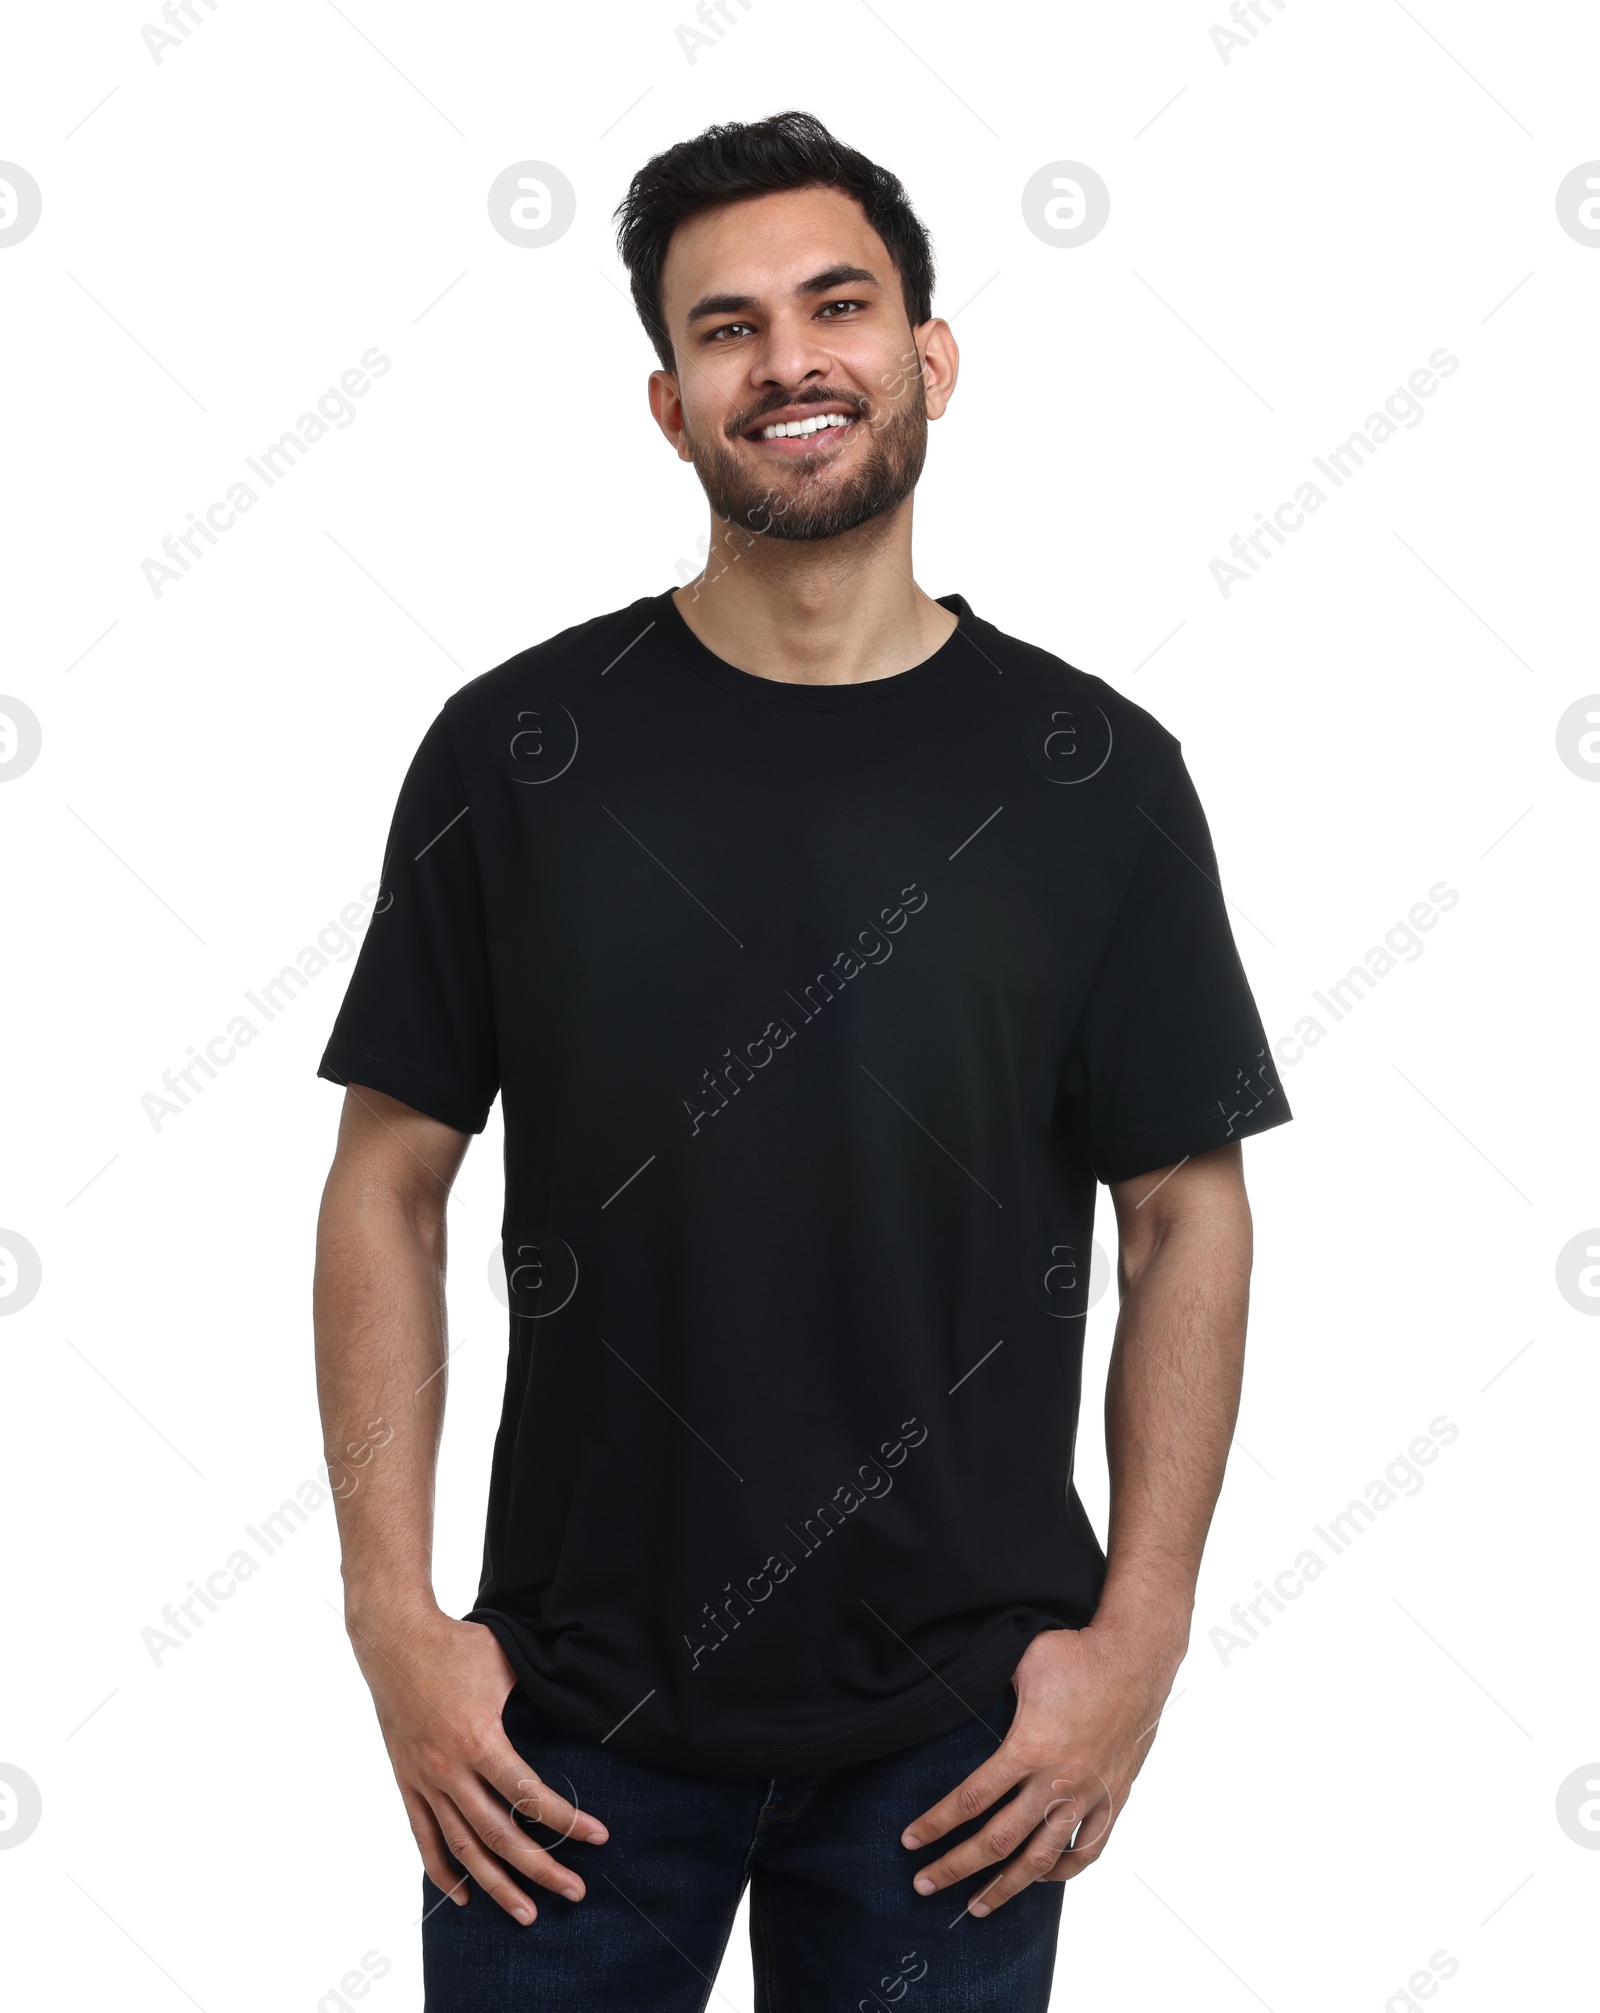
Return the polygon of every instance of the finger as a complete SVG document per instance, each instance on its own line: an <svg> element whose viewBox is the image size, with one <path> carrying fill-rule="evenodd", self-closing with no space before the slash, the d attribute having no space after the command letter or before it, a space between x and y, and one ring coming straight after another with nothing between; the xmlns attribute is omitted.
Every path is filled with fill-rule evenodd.
<svg viewBox="0 0 1600 2013"><path fill-rule="evenodd" d="M1063 1842L1045 1824L1041 1824L1022 1847L992 1879L975 1892L968 1900L967 1913L980 1918L994 1912L1017 1893L1037 1881L1051 1877L1064 1854Z"/></svg>
<svg viewBox="0 0 1600 2013"><path fill-rule="evenodd" d="M439 1826L431 1808L420 1794L401 1785L401 1794L427 1877L448 1899L460 1906L467 1905L466 1879L449 1861Z"/></svg>
<svg viewBox="0 0 1600 2013"><path fill-rule="evenodd" d="M1005 1804L982 1828L935 1861L919 1869L912 1883L917 1893L933 1894L1009 1859L1040 1826L1050 1794L1043 1786L1027 1785Z"/></svg>
<svg viewBox="0 0 1600 2013"><path fill-rule="evenodd" d="M961 1824L976 1819L1030 1772L1028 1766L1005 1741L994 1753L945 1797L910 1823L902 1835L901 1844L910 1850L933 1842Z"/></svg>
<svg viewBox="0 0 1600 2013"><path fill-rule="evenodd" d="M1046 1880L1064 1882L1084 1871L1100 1857L1105 1848L1115 1815L1110 1806L1098 1806L1087 1816L1072 1845L1064 1850L1050 1873L1041 1877Z"/></svg>
<svg viewBox="0 0 1600 2013"><path fill-rule="evenodd" d="M503 1753L480 1758L475 1764L519 1815L560 1834L562 1838L575 1838L583 1843L598 1844L606 1842L610 1835L604 1824L552 1789L507 1739Z"/></svg>
<svg viewBox="0 0 1600 2013"><path fill-rule="evenodd" d="M453 1805L481 1845L499 1861L509 1863L532 1880L571 1901L582 1900L587 1888L578 1874L554 1856L554 1851L528 1837L512 1812L475 1779L452 1792Z"/></svg>
<svg viewBox="0 0 1600 2013"><path fill-rule="evenodd" d="M446 1796L438 1792L431 1801L447 1850L483 1892L515 1919L527 1926L537 1918L538 1909L530 1896L512 1878L504 1858L491 1851L460 1809ZM547 1886L555 1884L541 1878L541 1868L527 1867L528 1876ZM548 1858L538 1847L528 1848L548 1862ZM517 1835L523 1846L529 1843ZM565 1869L555 1869L564 1876Z"/></svg>

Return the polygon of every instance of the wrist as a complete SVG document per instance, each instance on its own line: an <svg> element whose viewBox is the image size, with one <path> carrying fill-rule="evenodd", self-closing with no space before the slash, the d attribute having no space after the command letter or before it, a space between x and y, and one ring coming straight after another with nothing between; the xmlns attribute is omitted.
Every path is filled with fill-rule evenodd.
<svg viewBox="0 0 1600 2013"><path fill-rule="evenodd" d="M344 1617L348 1634L379 1643L393 1633L443 1618L443 1614L429 1582L353 1582L346 1579Z"/></svg>
<svg viewBox="0 0 1600 2013"><path fill-rule="evenodd" d="M1091 1624L1098 1635L1127 1644L1139 1652L1167 1663L1175 1671L1187 1653L1194 1605L1193 1587L1133 1590L1107 1582Z"/></svg>

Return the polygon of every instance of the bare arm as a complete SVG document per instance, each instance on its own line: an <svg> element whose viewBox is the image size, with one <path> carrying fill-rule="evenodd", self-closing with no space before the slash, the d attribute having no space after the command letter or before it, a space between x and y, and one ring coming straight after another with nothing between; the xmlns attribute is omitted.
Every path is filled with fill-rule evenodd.
<svg viewBox="0 0 1600 2013"><path fill-rule="evenodd" d="M537 1911L504 1864L572 1899L582 1898L583 1882L516 1826L507 1805L568 1836L601 1843L606 1829L543 1786L506 1738L500 1714L515 1678L491 1629L444 1615L434 1597L431 1575L433 1491L446 1391L446 1204L470 1137L374 1089L348 1086L336 1151L319 1214L313 1300L318 1397L341 1538L347 1629L368 1685L426 1871L437 1887L464 1905L468 1875L511 1914L530 1922Z"/></svg>
<svg viewBox="0 0 1600 2013"><path fill-rule="evenodd" d="M1222 1482L1240 1398L1252 1256L1252 1226L1238 1144L1184 1162L1177 1171L1116 1184L1111 1190L1119 1231L1119 1320L1107 1381L1105 1414L1110 1487L1107 1579L1096 1619L1170 1641L1180 1661L1187 1642L1201 1555Z"/></svg>
<svg viewBox="0 0 1600 2013"><path fill-rule="evenodd" d="M1014 1787L1018 1792L981 1829L916 1876L918 1891L935 1892L988 1867L1001 1869L968 1906L986 1914L1035 1879L1069 1879L1098 1857L1143 1761L1188 1642L1200 1557L1222 1481L1241 1386L1252 1240L1240 1149L1234 1144L1111 1188L1119 1229L1120 1316L1107 1380L1106 1423L1111 1498L1105 1587L1092 1624L1083 1630L1047 1630L1033 1640L1013 1676L1018 1702L1014 1721L996 1754L907 1829L905 1844L928 1844L983 1813Z"/></svg>

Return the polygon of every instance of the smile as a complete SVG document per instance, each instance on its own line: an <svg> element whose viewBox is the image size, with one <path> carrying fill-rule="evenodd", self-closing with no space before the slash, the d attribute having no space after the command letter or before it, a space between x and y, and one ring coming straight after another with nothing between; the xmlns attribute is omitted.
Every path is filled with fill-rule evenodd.
<svg viewBox="0 0 1600 2013"><path fill-rule="evenodd" d="M796 421L780 422L761 429L757 437L763 440L783 438L804 438L825 430L836 430L854 425L854 420L845 415L831 413Z"/></svg>
<svg viewBox="0 0 1600 2013"><path fill-rule="evenodd" d="M742 437L752 444L784 456L806 456L826 451L831 453L859 423L859 414L841 408L843 402L822 407L791 406L781 415L757 422L745 430Z"/></svg>

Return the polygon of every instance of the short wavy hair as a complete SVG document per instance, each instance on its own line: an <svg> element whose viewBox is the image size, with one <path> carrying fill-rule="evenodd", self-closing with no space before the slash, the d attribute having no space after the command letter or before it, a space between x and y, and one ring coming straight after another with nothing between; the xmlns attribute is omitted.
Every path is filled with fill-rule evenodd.
<svg viewBox="0 0 1600 2013"><path fill-rule="evenodd" d="M934 264L930 239L897 177L856 150L841 144L817 118L802 111L785 111L756 122L717 124L651 158L636 174L616 211L618 252L629 274L633 301L665 370L676 370L673 346L662 319L661 281L669 243L678 226L699 213L744 198L815 186L836 187L856 200L882 240L899 275L908 319L914 328L931 319Z"/></svg>

